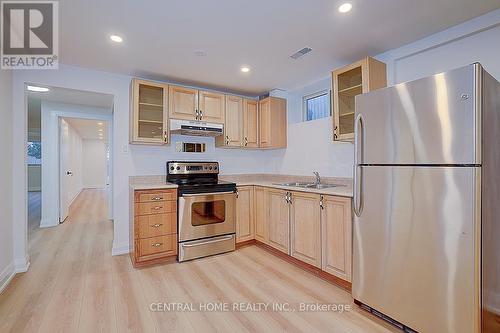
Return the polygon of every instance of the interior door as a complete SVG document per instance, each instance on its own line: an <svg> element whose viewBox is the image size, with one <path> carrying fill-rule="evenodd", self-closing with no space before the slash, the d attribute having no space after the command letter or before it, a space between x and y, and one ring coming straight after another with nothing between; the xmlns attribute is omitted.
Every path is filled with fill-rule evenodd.
<svg viewBox="0 0 500 333"><path fill-rule="evenodd" d="M363 142L363 156L360 164L436 164L440 165L481 164L479 135L481 130L479 111L476 107L475 82L476 64L387 88L356 96L356 118L358 130L362 130Z"/></svg>
<svg viewBox="0 0 500 333"><path fill-rule="evenodd" d="M71 180L72 174L71 170L69 170L69 125L64 119L60 119L59 124L59 174L60 179L59 184L60 184L59 193L59 222L61 223L68 217L70 200L69 195L69 189L68 185Z"/></svg>
<svg viewBox="0 0 500 333"><path fill-rule="evenodd" d="M474 259L480 257L479 227L480 201L479 184L480 168L468 167L442 167L368 166L362 168L362 197L363 207L360 216L355 216L353 231L353 275L352 294L354 298L419 332L463 333L476 331L479 314L479 273L480 261Z"/></svg>

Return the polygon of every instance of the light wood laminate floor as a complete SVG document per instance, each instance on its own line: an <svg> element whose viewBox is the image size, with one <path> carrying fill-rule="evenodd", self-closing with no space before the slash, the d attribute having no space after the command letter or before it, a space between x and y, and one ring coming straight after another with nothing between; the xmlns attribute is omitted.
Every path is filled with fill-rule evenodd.
<svg viewBox="0 0 500 333"><path fill-rule="evenodd" d="M77 199L66 222L57 227L48 229L30 228L31 267L27 273L17 275L0 296L0 332L284 332L399 332L394 328L355 307L348 293L276 257L256 246L250 246L230 253L183 263L168 264L137 270L132 268L128 255L111 257L113 231L112 222L106 220L106 195L104 191L85 189ZM232 311L224 312L188 312L184 311L150 312L150 303L165 303L178 302L192 303L197 310L199 303L218 302L236 302L287 303L298 309L298 303L350 304L354 309L343 313L333 312Z"/></svg>

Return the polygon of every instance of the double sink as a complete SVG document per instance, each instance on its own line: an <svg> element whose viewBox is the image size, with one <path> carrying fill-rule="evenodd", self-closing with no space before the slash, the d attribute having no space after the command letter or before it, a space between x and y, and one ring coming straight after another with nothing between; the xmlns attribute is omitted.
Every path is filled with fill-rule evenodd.
<svg viewBox="0 0 500 333"><path fill-rule="evenodd" d="M291 187L307 188L314 189L323 189L337 187L346 186L344 185L337 184L317 183L311 183L295 182L291 182L289 183L284 183L274 184L277 185Z"/></svg>

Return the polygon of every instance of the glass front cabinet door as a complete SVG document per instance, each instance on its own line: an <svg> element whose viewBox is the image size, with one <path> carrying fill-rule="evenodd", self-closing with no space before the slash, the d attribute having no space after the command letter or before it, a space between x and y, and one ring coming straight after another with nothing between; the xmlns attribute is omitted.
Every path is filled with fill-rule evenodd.
<svg viewBox="0 0 500 333"><path fill-rule="evenodd" d="M161 145L169 143L168 114L167 108L168 106L168 85L164 84L141 80L137 79L133 79L131 85L132 94L130 142L134 144L156 144Z"/></svg>
<svg viewBox="0 0 500 333"><path fill-rule="evenodd" d="M386 64L369 57L339 69L332 71L332 84L333 98L332 102L333 113L333 141L352 141L354 137L355 101L355 96L364 93L381 88L386 87Z"/></svg>

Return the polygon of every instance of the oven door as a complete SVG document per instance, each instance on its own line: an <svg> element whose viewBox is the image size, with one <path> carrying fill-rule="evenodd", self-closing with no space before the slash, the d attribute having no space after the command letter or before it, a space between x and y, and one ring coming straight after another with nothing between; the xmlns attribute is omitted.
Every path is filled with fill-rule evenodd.
<svg viewBox="0 0 500 333"><path fill-rule="evenodd" d="M183 194L179 199L179 242L235 233L235 218L236 214L235 207L236 194L233 192L221 192L217 193Z"/></svg>

